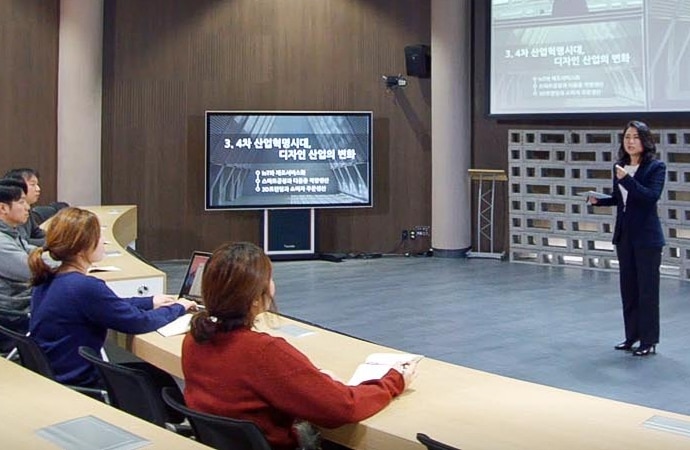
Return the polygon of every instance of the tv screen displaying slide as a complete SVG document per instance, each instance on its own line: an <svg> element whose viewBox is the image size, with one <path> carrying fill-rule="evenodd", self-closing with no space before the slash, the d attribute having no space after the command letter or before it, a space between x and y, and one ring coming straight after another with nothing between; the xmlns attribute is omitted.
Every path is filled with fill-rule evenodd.
<svg viewBox="0 0 690 450"><path fill-rule="evenodd" d="M677 112L690 110L690 2L671 0L491 0L490 76L489 115L618 113L641 112Z"/></svg>
<svg viewBox="0 0 690 450"><path fill-rule="evenodd" d="M372 112L292 112L206 111L206 210L233 209L327 208L371 207L373 203L372 188Z"/></svg>

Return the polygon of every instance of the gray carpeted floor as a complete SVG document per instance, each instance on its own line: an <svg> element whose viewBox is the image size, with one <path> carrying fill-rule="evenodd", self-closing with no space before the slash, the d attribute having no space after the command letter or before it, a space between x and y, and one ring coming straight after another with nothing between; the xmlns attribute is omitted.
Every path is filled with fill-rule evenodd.
<svg viewBox="0 0 690 450"><path fill-rule="evenodd" d="M347 260L341 263L318 261L274 262L278 307L281 313L384 345L469 367L524 380L589 394L686 414L690 414L690 390L686 388L690 374L690 355L685 348L690 320L690 283L662 278L661 307L661 340L657 355L641 358L612 349L623 337L622 318L616 274L563 267L546 267L489 260L400 257L368 260ZM156 262L156 266L168 273L168 293L177 293L186 268L186 261Z"/></svg>

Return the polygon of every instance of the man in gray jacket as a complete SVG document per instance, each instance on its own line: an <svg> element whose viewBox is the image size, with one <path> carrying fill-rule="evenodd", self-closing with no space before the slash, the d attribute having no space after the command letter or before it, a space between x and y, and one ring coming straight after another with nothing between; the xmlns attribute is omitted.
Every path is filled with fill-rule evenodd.
<svg viewBox="0 0 690 450"><path fill-rule="evenodd" d="M0 325L25 334L28 329L28 314L30 305L31 291L30 279L31 275L28 265L28 254L36 247L29 244L21 235L18 228L29 219L29 205L26 198L27 186L23 180L5 179L0 179ZM0 338L0 352L5 353L13 347L7 339Z"/></svg>
<svg viewBox="0 0 690 450"><path fill-rule="evenodd" d="M29 219L23 224L18 227L18 229L24 238L31 244L37 246L43 246L45 243L45 232L41 229L31 208L37 203L41 193L41 189L39 183L38 172L30 168L19 168L8 171L3 178L8 178L22 180L26 183L27 188L26 199L30 209Z"/></svg>

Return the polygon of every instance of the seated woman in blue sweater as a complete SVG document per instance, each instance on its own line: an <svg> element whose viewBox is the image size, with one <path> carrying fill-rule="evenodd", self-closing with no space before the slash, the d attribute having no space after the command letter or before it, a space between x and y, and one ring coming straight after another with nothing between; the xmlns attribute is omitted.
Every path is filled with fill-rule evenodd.
<svg viewBox="0 0 690 450"><path fill-rule="evenodd" d="M30 334L45 352L58 381L66 384L90 387L100 386L100 378L92 365L78 354L79 346L87 346L99 352L104 343L108 329L133 334L150 332L172 321L194 307L195 303L184 299L176 300L172 297L164 295L149 297L120 298L101 280L87 275L88 268L103 258L105 253L100 224L96 215L88 211L73 207L63 209L53 218L47 231L45 248L36 248L29 256L29 264L32 274L33 289L31 303ZM51 268L41 259L44 251L49 252L51 258L62 263L58 268Z"/></svg>

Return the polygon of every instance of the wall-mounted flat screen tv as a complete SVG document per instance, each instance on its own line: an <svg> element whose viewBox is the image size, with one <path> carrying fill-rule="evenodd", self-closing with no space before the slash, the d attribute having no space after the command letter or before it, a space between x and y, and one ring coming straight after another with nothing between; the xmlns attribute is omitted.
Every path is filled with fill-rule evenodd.
<svg viewBox="0 0 690 450"><path fill-rule="evenodd" d="M690 17L690 2L657 0L491 0L490 29L490 73L489 114L495 116L574 114L593 114L667 113L690 111L690 47L688 40Z"/></svg>
<svg viewBox="0 0 690 450"><path fill-rule="evenodd" d="M206 210L305 208L342 208L369 207L373 206L372 183L372 112L230 111L206 111Z"/></svg>

